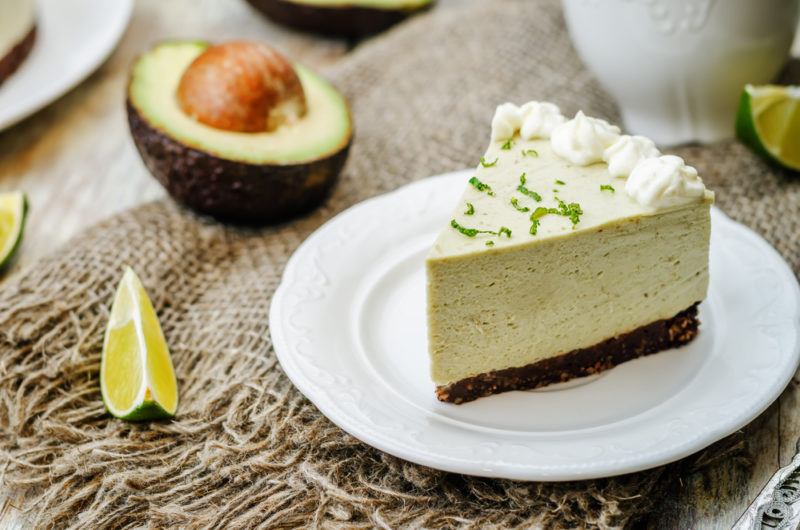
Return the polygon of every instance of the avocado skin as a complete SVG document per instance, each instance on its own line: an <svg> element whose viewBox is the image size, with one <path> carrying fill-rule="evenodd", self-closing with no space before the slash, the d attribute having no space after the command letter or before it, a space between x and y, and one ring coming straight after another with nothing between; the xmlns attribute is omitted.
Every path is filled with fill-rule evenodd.
<svg viewBox="0 0 800 530"><path fill-rule="evenodd" d="M352 140L352 134L342 149L324 158L308 162L290 165L254 164L225 159L180 143L149 123L128 98L126 102L129 127L138 151L148 169L174 199L199 213L208 215L222 221L254 225L261 225L286 220L311 210L323 202L335 183L347 158Z"/></svg>
<svg viewBox="0 0 800 530"><path fill-rule="evenodd" d="M425 5L417 8L380 9L347 4L339 6L315 6L294 2L290 0L246 0L255 8L277 23L300 30L324 35L354 38L375 34L395 24L410 15L429 9L434 4L433 0Z"/></svg>
<svg viewBox="0 0 800 530"><path fill-rule="evenodd" d="M0 85L18 69L29 54L35 42L37 29L35 24L29 32L25 35L23 39L14 45L4 56L0 57Z"/></svg>

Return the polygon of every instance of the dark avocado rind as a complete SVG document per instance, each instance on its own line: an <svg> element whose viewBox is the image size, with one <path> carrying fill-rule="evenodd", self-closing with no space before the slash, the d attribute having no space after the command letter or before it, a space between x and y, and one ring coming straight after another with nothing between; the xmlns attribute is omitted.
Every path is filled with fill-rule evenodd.
<svg viewBox="0 0 800 530"><path fill-rule="evenodd" d="M358 0L346 0L338 5L315 5L287 0L246 0L255 8L277 23L300 30L324 35L354 38L375 34L399 22L410 15L429 9L433 5L435 0L431 0L417 6L407 7L400 1L396 2L397 7L378 8L359 5Z"/></svg>
<svg viewBox="0 0 800 530"><path fill-rule="evenodd" d="M104 399L103 401L107 411L113 416L126 421L137 422L144 422L149 421L170 419L174 417L175 413L171 413L167 411L158 403L154 401L146 401L129 414L124 416L115 416L111 411Z"/></svg>
<svg viewBox="0 0 800 530"><path fill-rule="evenodd" d="M36 25L34 25L21 41L16 44L2 57L0 57L0 85L17 70L30 53L36 39Z"/></svg>
<svg viewBox="0 0 800 530"><path fill-rule="evenodd" d="M151 125L128 97L127 110L129 126L136 146L147 168L164 187L173 198L196 211L226 221L249 224L264 224L288 219L313 209L326 199L347 158L353 135L341 149L321 159L289 165L253 164L221 158L178 142L162 131Z"/></svg>

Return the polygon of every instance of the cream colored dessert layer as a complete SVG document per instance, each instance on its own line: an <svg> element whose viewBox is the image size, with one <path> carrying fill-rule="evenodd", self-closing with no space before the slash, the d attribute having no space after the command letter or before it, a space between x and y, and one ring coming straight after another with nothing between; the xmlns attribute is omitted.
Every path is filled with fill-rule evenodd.
<svg viewBox="0 0 800 530"><path fill-rule="evenodd" d="M468 186L452 217L463 228L498 232L502 226L511 230L511 236L480 233L471 238L453 227L443 230L427 259L429 344L432 378L437 385L444 385L486 372L521 366L593 345L658 320L669 318L705 298L707 289L711 191L698 201L673 208L656 210L644 208L624 193L625 180L612 178L605 163L576 167L553 154L547 140L523 141L515 137L511 145L493 142L475 176L494 193ZM535 236L530 233L530 215L537 207L558 209L558 200L578 205L582 212L575 227L568 217L552 213L540 217ZM541 202L519 191L521 173L525 173L525 189L540 195ZM517 207L510 203L516 197Z"/></svg>
<svg viewBox="0 0 800 530"><path fill-rule="evenodd" d="M0 59L4 56L28 34L34 25L34 0L0 0Z"/></svg>

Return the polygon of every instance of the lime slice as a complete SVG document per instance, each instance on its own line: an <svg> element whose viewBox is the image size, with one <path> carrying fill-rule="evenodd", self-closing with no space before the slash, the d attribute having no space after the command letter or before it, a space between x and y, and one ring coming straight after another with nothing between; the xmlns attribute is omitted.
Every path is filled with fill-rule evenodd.
<svg viewBox="0 0 800 530"><path fill-rule="evenodd" d="M100 377L102 395L107 409L114 417L134 421L173 417L178 405L177 384L168 348L155 311L139 279L132 269L126 268L116 293L106 331L102 354Z"/></svg>
<svg viewBox="0 0 800 530"><path fill-rule="evenodd" d="M24 193L20 192L10 192L0 194L0 271L9 265L22 240L28 207L27 199Z"/></svg>
<svg viewBox="0 0 800 530"><path fill-rule="evenodd" d="M762 156L782 166L800 172L800 87L769 85L757 86L747 85L743 91L737 116L736 131L738 137Z"/></svg>

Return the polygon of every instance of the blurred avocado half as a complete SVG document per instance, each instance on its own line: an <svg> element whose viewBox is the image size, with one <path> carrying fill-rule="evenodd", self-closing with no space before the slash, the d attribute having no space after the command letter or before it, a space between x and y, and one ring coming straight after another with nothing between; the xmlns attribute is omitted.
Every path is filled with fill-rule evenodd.
<svg viewBox="0 0 800 530"><path fill-rule="evenodd" d="M308 69L290 62L270 47L259 43L238 41L215 45L199 41L172 41L158 44L139 58L132 67L127 96L128 121L134 142L147 168L176 200L198 212L226 221L253 224L277 222L306 212L320 204L333 186L346 160L352 138L352 121L347 101L331 84Z"/></svg>
<svg viewBox="0 0 800 530"><path fill-rule="evenodd" d="M247 0L250 4L277 23L304 31L325 35L356 38L378 33L409 16L433 7L435 0Z"/></svg>

